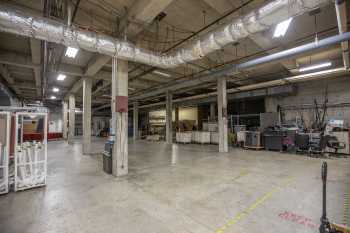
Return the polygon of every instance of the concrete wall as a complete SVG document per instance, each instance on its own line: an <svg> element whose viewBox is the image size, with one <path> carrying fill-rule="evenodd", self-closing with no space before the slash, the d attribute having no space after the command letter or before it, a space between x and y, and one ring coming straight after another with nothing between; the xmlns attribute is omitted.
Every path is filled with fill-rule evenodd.
<svg viewBox="0 0 350 233"><path fill-rule="evenodd" d="M266 97L265 104L266 112L277 112L277 105L281 105L285 109L285 120L295 120L296 116L303 116L305 123L309 127L314 119L314 99L316 99L319 105L323 104L325 97L325 90L328 85L328 103L329 107L327 111L327 119L333 118L340 119L344 119L346 125L350 126L350 76L346 77L342 77L299 83L297 86L297 91L296 95L283 97Z"/></svg>

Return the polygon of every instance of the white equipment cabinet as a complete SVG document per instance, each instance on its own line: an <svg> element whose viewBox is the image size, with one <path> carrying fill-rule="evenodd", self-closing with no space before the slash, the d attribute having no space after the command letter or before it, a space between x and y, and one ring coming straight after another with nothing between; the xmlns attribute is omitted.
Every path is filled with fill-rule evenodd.
<svg viewBox="0 0 350 233"><path fill-rule="evenodd" d="M200 131L192 131L192 141L196 143L205 144L209 144L210 142L210 132Z"/></svg>
<svg viewBox="0 0 350 233"><path fill-rule="evenodd" d="M21 112L17 112L15 119L16 134L15 147L15 157L14 161L15 169L15 183L14 190L18 191L46 185L47 165L47 113L37 113ZM24 126L24 121L35 121L40 122L40 126L42 135L42 140L38 141L30 140L24 140L23 136Z"/></svg>
<svg viewBox="0 0 350 233"><path fill-rule="evenodd" d="M0 194L3 194L8 193L9 189L9 161L10 141L10 130L11 126L10 122L11 116L9 112L0 112Z"/></svg>
<svg viewBox="0 0 350 233"><path fill-rule="evenodd" d="M192 133L190 132L177 132L176 135L176 142L181 143L191 143L192 135Z"/></svg>

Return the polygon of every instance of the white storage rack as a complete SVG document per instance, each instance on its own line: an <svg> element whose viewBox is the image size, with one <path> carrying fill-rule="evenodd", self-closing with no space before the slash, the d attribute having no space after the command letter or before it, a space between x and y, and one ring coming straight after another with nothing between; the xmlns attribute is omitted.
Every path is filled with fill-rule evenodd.
<svg viewBox="0 0 350 233"><path fill-rule="evenodd" d="M47 127L48 117L47 113L21 112L16 112L15 123L16 128L15 153L15 157L14 161L15 167L15 181L14 190L18 191L46 185L47 165ZM31 142L23 142L23 121L25 117L38 119L43 118L43 140L40 142L33 141ZM21 135L18 135L20 129Z"/></svg>
<svg viewBox="0 0 350 233"><path fill-rule="evenodd" d="M10 138L10 130L11 126L10 122L11 116L9 112L0 112L0 117L6 121L6 124L4 128L4 132L0 132L6 134L1 137L2 141L0 141L0 194L3 194L8 193L9 189L9 158Z"/></svg>

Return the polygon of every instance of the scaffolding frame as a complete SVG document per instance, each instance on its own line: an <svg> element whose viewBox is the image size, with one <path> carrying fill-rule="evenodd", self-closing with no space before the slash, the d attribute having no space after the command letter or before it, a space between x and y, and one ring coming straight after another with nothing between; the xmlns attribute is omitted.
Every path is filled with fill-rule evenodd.
<svg viewBox="0 0 350 233"><path fill-rule="evenodd" d="M4 194L9 192L9 163L10 143L10 138L11 120L11 116L10 112L0 112L0 116L5 116L6 120L6 140L5 145L1 145L1 142L0 145L0 171L2 170L3 177L0 180L0 188L4 186L5 186L4 190L0 189L0 194Z"/></svg>
<svg viewBox="0 0 350 233"><path fill-rule="evenodd" d="M14 190L15 192L32 188L46 186L47 174L47 137L48 117L48 113L28 112L16 112L15 117L15 126L16 130L15 135L16 140L15 141L15 156L14 160L15 168L15 179ZM18 146L18 136L22 136L21 137L21 145L23 142L23 116L32 117L43 117L44 121L43 126L43 138L42 142L44 153L44 159L37 161L30 161L22 163L18 162L19 157ZM31 168L37 169L37 166L42 164L43 168L43 182L34 183L28 184L24 186L19 186L20 182L19 181L19 167L28 166ZM18 135L19 120L21 116L21 135ZM36 178L37 174L33 174Z"/></svg>

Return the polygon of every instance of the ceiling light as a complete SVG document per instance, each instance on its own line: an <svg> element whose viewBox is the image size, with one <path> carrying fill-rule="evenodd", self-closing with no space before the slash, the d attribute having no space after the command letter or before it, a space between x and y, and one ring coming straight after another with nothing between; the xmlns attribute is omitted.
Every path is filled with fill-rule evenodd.
<svg viewBox="0 0 350 233"><path fill-rule="evenodd" d="M78 49L72 47L68 47L66 51L65 56L72 58L75 58L78 52Z"/></svg>
<svg viewBox="0 0 350 233"><path fill-rule="evenodd" d="M55 98L56 100L56 96L51 96L50 99L54 100Z"/></svg>
<svg viewBox="0 0 350 233"><path fill-rule="evenodd" d="M53 88L52 91L55 92L59 92L59 88Z"/></svg>
<svg viewBox="0 0 350 233"><path fill-rule="evenodd" d="M63 81L66 77L67 76L63 74L59 74L57 78L58 81Z"/></svg>
<svg viewBox="0 0 350 233"><path fill-rule="evenodd" d="M331 66L333 64L330 62L324 62L326 63L317 64L305 67L299 68L299 72L304 72L308 71L322 68Z"/></svg>
<svg viewBox="0 0 350 233"><path fill-rule="evenodd" d="M319 71L311 73L305 74L303 74L286 78L284 79L287 81L295 81L305 79L310 79L316 77L318 77L322 75L328 75L333 73L342 72L344 71L344 68L334 68L336 69L331 69Z"/></svg>
<svg viewBox="0 0 350 233"><path fill-rule="evenodd" d="M273 37L281 37L285 35L293 18L290 18L278 24L277 25L275 29Z"/></svg>
<svg viewBox="0 0 350 233"><path fill-rule="evenodd" d="M171 75L167 73L162 72L157 70L154 70L153 73L166 77L171 77Z"/></svg>

